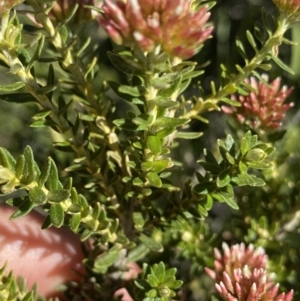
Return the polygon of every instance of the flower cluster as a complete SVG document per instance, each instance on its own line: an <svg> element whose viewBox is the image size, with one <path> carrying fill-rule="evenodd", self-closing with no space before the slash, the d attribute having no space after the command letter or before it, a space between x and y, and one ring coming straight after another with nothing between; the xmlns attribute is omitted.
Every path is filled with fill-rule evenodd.
<svg viewBox="0 0 300 301"><path fill-rule="evenodd" d="M225 243L222 245L223 249L223 256L219 250L215 249L215 270L212 270L206 267L206 271L209 276L216 281L215 287L222 298L226 301L279 301L291 301L293 297L293 290L292 290L286 294L282 293L278 295L279 284L274 284L268 275L265 269L267 258L262 248L255 249L251 244L246 249L244 244L235 245L230 248Z"/></svg>
<svg viewBox="0 0 300 301"><path fill-rule="evenodd" d="M214 27L207 24L210 14L205 6L196 11L191 10L191 0L127 0L124 4L124 1L118 0L114 4L111 0L106 0L103 7L104 14L99 18L99 22L103 27L111 38L116 44L130 46L137 45L143 52L152 52L162 50L169 55L186 59L196 54L199 49L205 40L208 39Z"/></svg>
<svg viewBox="0 0 300 301"><path fill-rule="evenodd" d="M273 0L274 3L277 7L280 12L286 14L290 15L299 13L300 11L300 0Z"/></svg>
<svg viewBox="0 0 300 301"><path fill-rule="evenodd" d="M293 103L284 103L286 99L292 92L292 88L287 88L287 86L280 87L281 78L277 78L268 85L262 82L258 82L253 76L245 82L250 85L255 91L251 91L248 96L240 95L239 94L238 99L235 95L231 96L233 100L237 100L241 103L241 107L222 107L223 111L228 114L232 114L239 123L247 125L254 129L269 130L274 130L282 126L281 120L285 117L285 112L293 106ZM264 82L268 82L268 75L263 75Z"/></svg>

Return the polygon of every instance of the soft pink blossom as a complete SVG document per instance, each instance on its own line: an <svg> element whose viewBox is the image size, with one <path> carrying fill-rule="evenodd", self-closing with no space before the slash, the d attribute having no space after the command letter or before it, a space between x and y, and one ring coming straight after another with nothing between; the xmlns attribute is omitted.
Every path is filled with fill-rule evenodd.
<svg viewBox="0 0 300 301"><path fill-rule="evenodd" d="M285 103L286 98L290 95L293 89L286 86L280 87L281 80L279 77L270 83L269 86L262 82L258 82L256 78L252 77L245 82L257 91L252 91L247 95L233 95L231 99L239 101L241 105L240 107L227 107L223 106L222 108L225 113L232 115L239 123L247 125L254 129L271 130L276 129L281 127L283 119L287 110L293 106L293 103ZM262 75L263 79L268 82L268 75Z"/></svg>
<svg viewBox="0 0 300 301"><path fill-rule="evenodd" d="M223 254L217 249L215 249L215 255L214 270L207 268L206 269L207 274L215 281L216 290L225 301L291 301L293 297L293 290L285 294L285 293L278 294L279 284L274 284L272 280L265 269L267 258L262 248L255 249L252 244L246 248L244 244L238 244L231 247L224 243L222 246L223 250Z"/></svg>
<svg viewBox="0 0 300 301"><path fill-rule="evenodd" d="M102 8L104 13L98 19L100 23L114 42L120 45L132 46L136 45L146 52L153 52L162 48L164 52L170 55L186 59L196 54L198 50L206 39L210 37L213 27L207 24L210 14L204 6L197 11L191 11L191 0L127 0L126 2L119 0L115 3L109 0L106 0Z"/></svg>

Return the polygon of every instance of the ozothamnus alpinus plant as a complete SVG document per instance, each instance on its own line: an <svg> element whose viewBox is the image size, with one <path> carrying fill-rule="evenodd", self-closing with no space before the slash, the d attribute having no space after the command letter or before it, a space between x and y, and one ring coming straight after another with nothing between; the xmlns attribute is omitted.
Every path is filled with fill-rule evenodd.
<svg viewBox="0 0 300 301"><path fill-rule="evenodd" d="M28 103L34 103L36 111L28 123L30 127L49 130L53 139L53 148L42 164L37 158L33 146L27 145L23 152L0 147L0 192L15 210L10 219L21 218L34 210L42 211L45 216L42 228L66 226L80 236L86 257L84 263L86 270L81 282L66 284L65 296L70 300L111 300L120 289L127 290L129 300L163 301L172 300L209 300L212 291L227 301L290 301L297 298L300 264L298 221L295 216L299 210L299 177L291 162L284 159L284 117L293 106L291 81L281 87L285 72L294 73L280 54L283 44L295 45L285 34L299 23L299 5L297 1L273 1L279 10L271 16L262 11L262 22L246 31L247 44L237 39L235 43L243 61L222 63L220 70L211 76L210 63L219 59L212 49L216 31L227 24L214 22L223 5L212 1L192 0L139 0L69 1L28 0L22 1L0 1L0 59L5 81L0 86L0 100L26 107ZM2 268L0 294L6 300L39 301L38 288L31 291ZM129 264L134 264L137 278L124 276ZM279 173L289 170L288 182L282 189ZM230 114L234 121L228 126L218 116ZM186 160L192 162L193 175L186 167ZM273 80L273 70L283 75ZM224 251L223 255L216 249L221 243ZM287 226L292 220L297 224L292 228ZM108 47L105 39L112 40ZM280 267L283 261L287 269Z"/></svg>

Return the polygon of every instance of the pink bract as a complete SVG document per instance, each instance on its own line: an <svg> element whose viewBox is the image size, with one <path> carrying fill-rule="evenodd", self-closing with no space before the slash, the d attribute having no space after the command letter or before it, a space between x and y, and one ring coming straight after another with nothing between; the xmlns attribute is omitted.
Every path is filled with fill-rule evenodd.
<svg viewBox="0 0 300 301"><path fill-rule="evenodd" d="M161 49L169 55L187 59L197 53L204 41L210 37L213 27L207 24L210 14L204 6L197 11L191 10L191 0L157 0L153 1L147 0L129 0L125 2L118 0L115 3L109 0L106 0L102 8L105 13L97 19L111 38L116 44L128 46L132 47L137 46L144 52L156 52Z"/></svg>

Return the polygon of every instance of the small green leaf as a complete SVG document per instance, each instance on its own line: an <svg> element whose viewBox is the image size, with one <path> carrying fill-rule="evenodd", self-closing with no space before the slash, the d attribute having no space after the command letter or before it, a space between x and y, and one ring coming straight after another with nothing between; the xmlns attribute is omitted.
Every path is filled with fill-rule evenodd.
<svg viewBox="0 0 300 301"><path fill-rule="evenodd" d="M72 152L74 151L72 147L70 142L66 141L61 141L63 142L53 142L53 144L54 148L60 151L65 152Z"/></svg>
<svg viewBox="0 0 300 301"><path fill-rule="evenodd" d="M253 36L249 30L248 31L247 29L246 34L248 41L251 45L255 51L259 51L258 50L255 40Z"/></svg>
<svg viewBox="0 0 300 301"><path fill-rule="evenodd" d="M151 115L145 114L141 114L132 119L132 122L137 125L150 126L152 122L154 117Z"/></svg>
<svg viewBox="0 0 300 301"><path fill-rule="evenodd" d="M260 161L256 162L248 162L246 163L249 168L257 169L262 170L263 170L270 167L271 165L271 163L268 163L263 161Z"/></svg>
<svg viewBox="0 0 300 301"><path fill-rule="evenodd" d="M44 221L41 227L41 229L46 229L52 227L50 226L54 226L53 225L51 221L50 215L48 215Z"/></svg>
<svg viewBox="0 0 300 301"><path fill-rule="evenodd" d="M212 192L216 190L216 188L217 188L215 183L210 182L206 181L208 182L203 182L198 184L193 187L193 191L198 194L207 194Z"/></svg>
<svg viewBox="0 0 300 301"><path fill-rule="evenodd" d="M210 194L207 194L206 198L206 202L204 206L207 211L211 210L211 209L213 205L213 199Z"/></svg>
<svg viewBox="0 0 300 301"><path fill-rule="evenodd" d="M154 265L153 270L157 279L158 279L159 283L162 283L164 281L165 275L165 266L163 262L159 262L159 263Z"/></svg>
<svg viewBox="0 0 300 301"><path fill-rule="evenodd" d="M241 105L242 104L238 101L236 101L234 100L229 98L223 97L221 100L221 101L226 103L232 106L240 107Z"/></svg>
<svg viewBox="0 0 300 301"><path fill-rule="evenodd" d="M58 85L50 85L48 86L42 87L37 90L37 93L40 95L46 95L50 93L50 95L52 94L51 93L55 91L58 87ZM49 96L50 99L52 97L50 96Z"/></svg>
<svg viewBox="0 0 300 301"><path fill-rule="evenodd" d="M177 80L174 81L170 88L165 89L159 92L158 95L159 96L167 98L171 97L176 93L178 92L182 79L181 75Z"/></svg>
<svg viewBox="0 0 300 301"><path fill-rule="evenodd" d="M179 102L173 101L169 98L163 97L157 97L150 102L152 102L157 106L161 108L168 108L168 109L177 107L179 106Z"/></svg>
<svg viewBox="0 0 300 301"><path fill-rule="evenodd" d="M18 90L25 86L25 83L18 81L20 82L16 82L11 84L4 85L0 85L0 91L6 92L10 92Z"/></svg>
<svg viewBox="0 0 300 301"><path fill-rule="evenodd" d="M193 140L191 139L196 139L202 136L204 134L201 132L178 132L175 134L175 138L184 139L188 139Z"/></svg>
<svg viewBox="0 0 300 301"><path fill-rule="evenodd" d="M157 291L156 289L152 289L147 292L147 297L153 299L151 298L156 298L157 296ZM151 280L151 277L148 281L148 278L147 280L152 287L153 287L154 282ZM149 276L151 276L150 274Z"/></svg>
<svg viewBox="0 0 300 301"><path fill-rule="evenodd" d="M158 188L162 186L162 182L160 178L157 174L158 173L152 172L148 172L150 173L147 173L146 177L150 184L155 187L159 187Z"/></svg>
<svg viewBox="0 0 300 301"><path fill-rule="evenodd" d="M147 281L143 279L137 279L139 280L135 280L134 283L140 290L145 290L150 287L149 286L149 285ZM147 301L145 300L150 298L144 298L143 301Z"/></svg>
<svg viewBox="0 0 300 301"><path fill-rule="evenodd" d="M15 169L16 162L12 155L11 155L9 151L4 148L0 147L0 165L9 169L12 171L16 170Z"/></svg>
<svg viewBox="0 0 300 301"><path fill-rule="evenodd" d="M84 241L88 239L93 233L94 232L87 229L85 229L81 235L81 238L80 236L81 241Z"/></svg>
<svg viewBox="0 0 300 301"><path fill-rule="evenodd" d="M218 187L223 187L227 186L230 182L231 178L230 175L226 169L225 171L221 172L219 176L218 175L216 183Z"/></svg>
<svg viewBox="0 0 300 301"><path fill-rule="evenodd" d="M51 158L50 160L49 156L45 162L40 175L38 180L38 184L41 188L44 185L47 180L50 173L51 163Z"/></svg>
<svg viewBox="0 0 300 301"><path fill-rule="evenodd" d="M238 185L239 186L243 186L247 185L255 187L259 187L265 185L265 182L261 179L257 177L254 175L245 174L241 174L236 177L232 178L232 181Z"/></svg>
<svg viewBox="0 0 300 301"><path fill-rule="evenodd" d="M64 211L62 205L59 203L53 203L50 208L49 212L52 224L56 227L59 228L63 225L64 219Z"/></svg>
<svg viewBox="0 0 300 301"><path fill-rule="evenodd" d="M225 155L227 160L230 164L235 165L235 160L233 156L231 156L229 152L225 152L227 153Z"/></svg>
<svg viewBox="0 0 300 301"><path fill-rule="evenodd" d="M247 173L248 169L247 163L246 165L244 162L240 161L239 164L239 169L240 173L245 174Z"/></svg>
<svg viewBox="0 0 300 301"><path fill-rule="evenodd" d="M252 136L250 131L248 131L242 139L241 142L240 150L241 150L242 155L245 155L252 147Z"/></svg>
<svg viewBox="0 0 300 301"><path fill-rule="evenodd" d="M161 137L159 138L163 139L171 134L175 131L175 128L171 127L169 128L164 128L160 130L157 133L156 131L156 136Z"/></svg>
<svg viewBox="0 0 300 301"><path fill-rule="evenodd" d="M20 155L17 160L16 165L16 175L18 179L22 179L20 178L22 177L25 166L25 157L24 155Z"/></svg>
<svg viewBox="0 0 300 301"><path fill-rule="evenodd" d="M59 186L61 186L59 182L58 171L55 163L52 158L49 158L50 164L50 170L48 178L46 182L46 187L51 191L52 191L56 190L60 188Z"/></svg>
<svg viewBox="0 0 300 301"><path fill-rule="evenodd" d="M162 143L160 138L156 136L150 135L147 138L147 144L151 152L155 155L159 155L161 153L162 149Z"/></svg>
<svg viewBox="0 0 300 301"><path fill-rule="evenodd" d="M53 202L61 202L69 198L71 193L70 192L69 190L63 189L58 189L60 190L55 190L49 191L49 193L47 195L47 200Z"/></svg>
<svg viewBox="0 0 300 301"><path fill-rule="evenodd" d="M38 119L40 120L35 120L29 123L29 126L35 128L40 128L48 126L54 126L56 125L53 121L44 119Z"/></svg>
<svg viewBox="0 0 300 301"><path fill-rule="evenodd" d="M208 216L208 212L205 208L205 207L199 204L198 203L197 209L200 214L201 215L205 217L207 217Z"/></svg>
<svg viewBox="0 0 300 301"><path fill-rule="evenodd" d="M222 188L218 189L218 192L225 198L234 198L234 192L233 188L231 184L228 184L228 185Z"/></svg>
<svg viewBox="0 0 300 301"><path fill-rule="evenodd" d="M27 73L33 66L36 61L40 56L42 51L45 40L45 36L40 33L38 33L37 39L38 45L31 59L26 68Z"/></svg>
<svg viewBox="0 0 300 301"><path fill-rule="evenodd" d="M47 197L44 191L38 186L36 186L31 189L30 188L28 195L29 193L29 199L36 205L41 205L46 203L47 201Z"/></svg>
<svg viewBox="0 0 300 301"><path fill-rule="evenodd" d="M11 215L9 219L12 220L16 219L23 216L27 215L34 207L35 206L33 202L31 202L29 198L25 198L23 202L21 204L12 215Z"/></svg>
<svg viewBox="0 0 300 301"><path fill-rule="evenodd" d="M159 280L153 275L151 274L147 276L147 281L151 287L157 287L159 283Z"/></svg>
<svg viewBox="0 0 300 301"><path fill-rule="evenodd" d="M70 213L77 213L81 212L82 207L81 206L80 204L72 204L68 209L67 211Z"/></svg>
<svg viewBox="0 0 300 301"><path fill-rule="evenodd" d="M133 86L121 85L118 89L119 92L123 94L127 94L134 97L138 97L144 95L145 91L146 91L144 87L142 86Z"/></svg>
<svg viewBox="0 0 300 301"><path fill-rule="evenodd" d="M139 236L141 242L148 248L152 251L157 252L161 252L163 251L163 247L161 243L157 242L154 238L147 236L143 234L141 234L140 237Z"/></svg>
<svg viewBox="0 0 300 301"><path fill-rule="evenodd" d="M94 221L98 220L102 211L102 208L99 202L98 202L94 205L93 210L92 217ZM104 215L103 214L102 221L103 222L105 220L106 216Z"/></svg>
<svg viewBox="0 0 300 301"><path fill-rule="evenodd" d="M24 174L24 178L22 178L22 183L26 182L27 185L31 183L34 179L35 175L36 175L34 166L35 164L34 158L32 150L30 146L26 146L24 151L25 163Z"/></svg>
<svg viewBox="0 0 300 301"><path fill-rule="evenodd" d="M99 273L106 273L107 269L116 262L119 258L120 254L119 255L119 250L114 250L116 251L109 251L99 256L95 259L94 266L94 270Z"/></svg>
<svg viewBox="0 0 300 301"><path fill-rule="evenodd" d="M143 182L141 178L137 177L135 178L134 178L132 182L133 184L133 185L142 187L144 183Z"/></svg>
<svg viewBox="0 0 300 301"><path fill-rule="evenodd" d="M142 125L137 125L132 122L132 120L123 118L121 119L117 119L113 121L114 124L119 127L125 130L134 131L143 131L148 129L148 126Z"/></svg>
<svg viewBox="0 0 300 301"><path fill-rule="evenodd" d="M70 225L71 230L76 233L79 227L81 220L81 215L80 213L76 213L74 214L73 214L71 218L69 223Z"/></svg>
<svg viewBox="0 0 300 301"><path fill-rule="evenodd" d="M37 101L31 94L27 93L11 93L7 94L4 94L0 95L0 99L6 101L6 102L22 104L25 103L36 103Z"/></svg>
<svg viewBox="0 0 300 301"><path fill-rule="evenodd" d="M172 161L168 160L169 159L165 159L163 160L157 160L152 163L152 167L151 171L156 172L154 173L159 173L163 171L168 168L172 167L173 165Z"/></svg>
<svg viewBox="0 0 300 301"><path fill-rule="evenodd" d="M49 115L52 111L47 109L43 109L45 110L42 110L35 114L32 118L32 119L36 120L43 119Z"/></svg>
<svg viewBox="0 0 300 301"><path fill-rule="evenodd" d="M134 212L133 214L133 218L134 224L137 229L142 230L145 223L145 219L142 213L140 212Z"/></svg>
<svg viewBox="0 0 300 301"><path fill-rule="evenodd" d="M215 175L219 174L222 170L220 166L217 164L212 163L201 160L198 160L197 163L202 166L205 170L205 171Z"/></svg>
<svg viewBox="0 0 300 301"><path fill-rule="evenodd" d="M240 209L239 208L239 207L235 200L230 198L224 198L225 202L232 208L236 210Z"/></svg>
<svg viewBox="0 0 300 301"><path fill-rule="evenodd" d="M126 259L126 263L132 262L136 262L142 259L148 254L150 250L144 244L140 244L140 245L131 250L130 251Z"/></svg>
<svg viewBox="0 0 300 301"><path fill-rule="evenodd" d="M281 68L291 74L294 75L295 73L292 69L282 62L279 58L275 56L271 56L274 62Z"/></svg>
<svg viewBox="0 0 300 301"><path fill-rule="evenodd" d="M148 161L146 162L142 162L141 165L141 169L144 171L149 171L151 170L153 166L153 162Z"/></svg>
<svg viewBox="0 0 300 301"><path fill-rule="evenodd" d="M123 72L131 75L139 71L143 70L142 66L134 60L132 56L128 55L122 55L109 51L108 50L107 54L110 60L114 66L118 69Z"/></svg>
<svg viewBox="0 0 300 301"><path fill-rule="evenodd" d="M189 119L179 118L163 117L161 117L157 119L154 124L156 126L164 128L176 128L185 124L189 122L190 121Z"/></svg>

